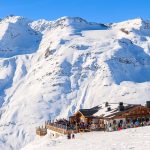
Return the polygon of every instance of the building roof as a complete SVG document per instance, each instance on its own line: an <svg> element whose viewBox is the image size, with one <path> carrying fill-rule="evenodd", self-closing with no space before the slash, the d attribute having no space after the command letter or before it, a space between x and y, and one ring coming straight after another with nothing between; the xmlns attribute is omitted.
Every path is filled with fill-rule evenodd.
<svg viewBox="0 0 150 150"><path fill-rule="evenodd" d="M93 107L89 109L81 109L77 112L79 112L85 116L86 117L95 117L93 118L98 117L107 118L109 119L121 114L125 112L138 106L142 106L138 104L128 104L124 103L123 106L124 106L124 110L122 111L120 111L118 107L119 105L119 103L108 103L108 106L104 105L106 104L104 103L102 104L101 104L97 106ZM109 112L108 109L108 108L110 108ZM74 115L75 116L70 116L72 117L76 116Z"/></svg>
<svg viewBox="0 0 150 150"><path fill-rule="evenodd" d="M88 117L92 116L96 113L101 109L101 106L95 106L95 107L88 109L80 109L79 112L81 112L84 116Z"/></svg>
<svg viewBox="0 0 150 150"><path fill-rule="evenodd" d="M129 106L125 106L124 111L119 111L118 109L110 114L104 117L108 118L111 118L115 116L119 115L125 112L138 106L141 106L139 105L127 105Z"/></svg>
<svg viewBox="0 0 150 150"><path fill-rule="evenodd" d="M101 116L107 118L111 118L115 116L123 113L130 109L134 108L135 107L140 106L141 105L133 104L123 104L124 106L124 110L123 111L119 111L119 107L118 109L119 103L109 103L107 107L106 108L105 104L100 105L101 107L102 108L93 115L96 116ZM108 106L110 109L110 111L108 111Z"/></svg>

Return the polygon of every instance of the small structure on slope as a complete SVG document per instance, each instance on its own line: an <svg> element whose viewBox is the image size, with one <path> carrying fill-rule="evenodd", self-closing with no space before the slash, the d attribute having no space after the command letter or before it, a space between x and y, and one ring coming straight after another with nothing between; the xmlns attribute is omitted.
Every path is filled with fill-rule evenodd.
<svg viewBox="0 0 150 150"><path fill-rule="evenodd" d="M45 136L47 133L47 128L46 127L42 128L44 127L40 127L36 128L36 134L40 136Z"/></svg>

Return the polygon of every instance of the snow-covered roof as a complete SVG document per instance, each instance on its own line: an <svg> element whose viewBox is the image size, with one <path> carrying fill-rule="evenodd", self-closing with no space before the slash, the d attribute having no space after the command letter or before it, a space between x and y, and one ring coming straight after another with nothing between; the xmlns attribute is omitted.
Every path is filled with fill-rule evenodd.
<svg viewBox="0 0 150 150"><path fill-rule="evenodd" d="M123 104L124 108L124 111L120 111L118 107L119 105L119 103L108 103L108 106L105 105L105 102L104 104L100 104L102 105L98 106L102 108L98 110L100 111L98 111L93 115L96 116L100 116L110 118L116 115L120 112L123 112L134 107L138 106L139 105L131 104ZM111 110L108 110L109 109Z"/></svg>
<svg viewBox="0 0 150 150"><path fill-rule="evenodd" d="M96 106L95 107L88 109L80 109L79 112L80 112L85 116L91 116L98 112L101 108L102 107Z"/></svg>
<svg viewBox="0 0 150 150"><path fill-rule="evenodd" d="M85 117L100 117L111 118L130 109L136 107L141 105L133 104L128 104L124 103L123 106L124 109L121 112L119 108L120 103L108 103L106 106L106 103L104 103L99 105L98 105L94 107L87 109L80 109L78 112L82 113ZM75 117L75 114L74 115Z"/></svg>

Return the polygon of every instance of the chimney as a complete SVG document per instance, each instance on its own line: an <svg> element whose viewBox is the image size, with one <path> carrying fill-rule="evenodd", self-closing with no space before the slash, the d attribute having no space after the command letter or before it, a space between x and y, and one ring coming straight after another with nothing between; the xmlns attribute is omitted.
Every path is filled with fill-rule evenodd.
<svg viewBox="0 0 150 150"><path fill-rule="evenodd" d="M111 107L109 107L108 106L107 111L111 111Z"/></svg>
<svg viewBox="0 0 150 150"><path fill-rule="evenodd" d="M109 103L107 101L105 104L105 107L108 107L109 105Z"/></svg>
<svg viewBox="0 0 150 150"><path fill-rule="evenodd" d="M146 107L149 108L150 108L150 101L146 101Z"/></svg>
<svg viewBox="0 0 150 150"><path fill-rule="evenodd" d="M123 106L123 102L119 102L119 106Z"/></svg>
<svg viewBox="0 0 150 150"><path fill-rule="evenodd" d="M120 111L124 111L124 107L123 102L119 102L118 110Z"/></svg>

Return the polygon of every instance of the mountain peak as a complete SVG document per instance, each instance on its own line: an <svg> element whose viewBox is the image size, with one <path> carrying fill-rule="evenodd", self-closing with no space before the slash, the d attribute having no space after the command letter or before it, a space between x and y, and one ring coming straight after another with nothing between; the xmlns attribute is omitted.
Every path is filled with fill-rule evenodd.
<svg viewBox="0 0 150 150"><path fill-rule="evenodd" d="M72 17L64 16L66 17L62 17L53 22L52 26L55 27L61 26L62 27L67 27L69 26L74 28L75 29L88 29L86 30L91 29L95 29L93 30L102 29L106 29L107 27L106 25L101 23L89 22L82 18L78 17Z"/></svg>
<svg viewBox="0 0 150 150"><path fill-rule="evenodd" d="M81 24L87 24L88 23L85 19L78 17L73 17L66 16L62 17L56 20L55 22L58 23L70 24L77 23L81 23L79 24L83 23Z"/></svg>
<svg viewBox="0 0 150 150"><path fill-rule="evenodd" d="M150 30L150 21L149 20L145 20L142 18L137 18L133 19L130 19L126 21L121 22L112 24L111 26L113 27L120 28L125 28L129 30L130 31L134 29L134 32L136 30L141 31Z"/></svg>
<svg viewBox="0 0 150 150"><path fill-rule="evenodd" d="M22 22L24 24L31 22L33 20L30 20L24 17L20 16L8 15L10 16L8 16L1 20L3 22L9 23L13 23Z"/></svg>

